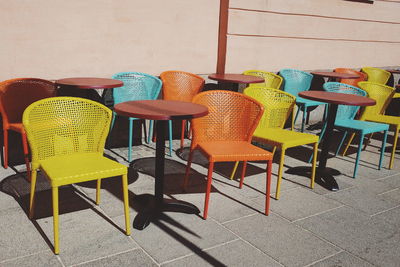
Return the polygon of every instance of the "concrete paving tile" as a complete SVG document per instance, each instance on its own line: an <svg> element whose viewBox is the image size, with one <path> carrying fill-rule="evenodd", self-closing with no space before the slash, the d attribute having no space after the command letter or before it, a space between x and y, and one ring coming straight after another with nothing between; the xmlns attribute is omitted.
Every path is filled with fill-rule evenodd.
<svg viewBox="0 0 400 267"><path fill-rule="evenodd" d="M198 252L202 255L195 254L173 261L166 263L161 266L189 266L193 267L210 266L259 266L283 266L270 257L241 240L237 240L220 246Z"/></svg>
<svg viewBox="0 0 400 267"><path fill-rule="evenodd" d="M379 195L382 196L382 197L392 199L398 202L399 204L400 202L400 189L396 189L392 190L388 192L386 192L382 194Z"/></svg>
<svg viewBox="0 0 400 267"><path fill-rule="evenodd" d="M398 227L378 217L372 218L364 213L349 207L342 207L337 209L315 216L304 219L296 222L300 226L329 241L359 257L371 263L381 266L396 266L400 259L400 255L399 246L395 243L400 241L399 238Z"/></svg>
<svg viewBox="0 0 400 267"><path fill-rule="evenodd" d="M371 215L381 211L389 209L394 207L400 204L400 202L383 196L372 193L362 189L362 188L353 187L345 190L340 190L331 194L327 195L327 197L335 200L339 202L352 207L360 210L366 213Z"/></svg>
<svg viewBox="0 0 400 267"><path fill-rule="evenodd" d="M1 202L0 208L0 212L5 211L11 209L15 209L19 207L21 207L20 206L15 198L3 192L0 192L0 204Z"/></svg>
<svg viewBox="0 0 400 267"><path fill-rule="evenodd" d="M392 188L392 189L396 188L400 188L400 175L396 175L398 174L390 176L389 177L385 177L381 179L379 179L379 181L390 185Z"/></svg>
<svg viewBox="0 0 400 267"><path fill-rule="evenodd" d="M114 255L96 260L77 265L75 266L86 267L92 267L103 266L111 267L134 266L139 266L143 267L158 266L149 256L144 253L142 249L136 249Z"/></svg>
<svg viewBox="0 0 400 267"><path fill-rule="evenodd" d="M347 183L353 187L357 187L361 189L369 192L375 194L379 194L392 190L393 188L390 184L382 182L382 180L374 180L370 179L367 177L357 177L356 179L344 177L341 177L341 179L346 180L346 184ZM340 188L340 190L341 190L346 188Z"/></svg>
<svg viewBox="0 0 400 267"><path fill-rule="evenodd" d="M271 205L270 207L272 211L289 220L292 221L307 217L321 212L342 206L343 204L315 193L311 189L301 188L296 188L285 194L282 194L279 200L271 199ZM261 206L264 200L261 198L258 198L257 201Z"/></svg>
<svg viewBox="0 0 400 267"><path fill-rule="evenodd" d="M124 224L116 225L109 221L92 210L84 210L63 214L61 214L59 218L60 258L65 265L70 265L88 261L125 251L133 248L137 248L137 244L128 237L120 230L125 229ZM53 245L53 217L48 217L38 220L38 223L48 239ZM45 243L42 237L43 243Z"/></svg>
<svg viewBox="0 0 400 267"><path fill-rule="evenodd" d="M45 242L36 242L39 240L43 240L43 238L32 222L28 218L24 211L20 208L16 208L14 209L9 209L4 211L0 211L0 258L0 262L6 260L39 252L47 249L48 247Z"/></svg>
<svg viewBox="0 0 400 267"><path fill-rule="evenodd" d="M376 217L380 218L398 227L400 227L400 207L399 207L392 209L378 214L373 216L373 218Z"/></svg>
<svg viewBox="0 0 400 267"><path fill-rule="evenodd" d="M48 249L48 250L34 254L3 262L0 262L0 266L14 267L26 267L37 266L50 267L63 266L61 263L50 249Z"/></svg>
<svg viewBox="0 0 400 267"><path fill-rule="evenodd" d="M241 219L226 223L225 226L232 231L285 266L303 266L314 262L318 260L334 254L338 252L338 248L320 239L312 234L281 218L273 214L266 216L255 214L257 215L246 217Z"/></svg>
<svg viewBox="0 0 400 267"><path fill-rule="evenodd" d="M162 215L158 220L150 223L148 227L141 231L134 229L132 233L132 238L153 258L159 263L169 261L179 257L187 255L191 253L198 253L203 249L209 248L238 238L229 231L224 228L211 219L204 220L197 215L169 212ZM115 219L121 224L123 220L123 215Z"/></svg>
<svg viewBox="0 0 400 267"><path fill-rule="evenodd" d="M351 267L355 266L362 267L370 267L375 266L367 262L344 251L341 252L333 256L314 264L310 265L310 267L341 267Z"/></svg>

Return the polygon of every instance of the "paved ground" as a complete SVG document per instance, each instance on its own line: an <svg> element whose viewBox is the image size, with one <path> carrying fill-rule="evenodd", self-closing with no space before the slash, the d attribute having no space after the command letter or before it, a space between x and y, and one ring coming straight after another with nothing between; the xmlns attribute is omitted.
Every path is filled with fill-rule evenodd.
<svg viewBox="0 0 400 267"><path fill-rule="evenodd" d="M95 191L93 182L64 187L60 191L60 255L56 256L52 253L53 231L51 204L51 195L47 182L41 176L38 186L36 217L32 222L26 217L29 187L23 165L0 170L0 266L205 266L209 265L246 266L400 266L400 160L395 160L395 170L388 170L389 152L385 157L383 170L377 170L379 141L375 140L363 151L357 179L351 178L354 165L355 149L347 156L328 159L328 165L342 172L335 177L340 187L339 191L331 192L317 184L313 190L308 188L310 178L284 173L280 200L271 199L271 213L268 217L263 214L265 195L265 163L250 163L244 188L238 189L238 181L227 179L233 164L218 164L214 173L208 220L203 220L200 216L174 213L166 213L159 221L140 231L134 229L130 237L123 235L124 222L122 197L118 178L111 178L103 184L101 205L96 207L93 202ZM189 201L203 210L205 179L207 165L205 160L198 155L193 166L189 191L185 193L180 189L186 162L187 150L176 151L180 143L174 142L174 156L166 160L166 196ZM154 149L152 145L134 146L134 162L130 165L129 185L132 219L137 213L136 199L143 193L153 193ZM289 150L285 162L286 170L298 166L310 166L306 162L311 152L310 146ZM126 148L107 150L109 156L128 166ZM272 197L274 196L278 164L273 165Z"/></svg>

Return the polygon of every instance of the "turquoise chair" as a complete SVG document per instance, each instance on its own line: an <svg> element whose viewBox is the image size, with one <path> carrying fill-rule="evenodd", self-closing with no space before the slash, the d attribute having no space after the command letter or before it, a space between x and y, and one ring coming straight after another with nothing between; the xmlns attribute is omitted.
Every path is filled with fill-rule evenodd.
<svg viewBox="0 0 400 267"><path fill-rule="evenodd" d="M299 113L300 109L303 111L302 124L301 129L303 133L305 124L307 111L308 108L311 107L322 105L326 106L326 103L305 99L298 96L299 93L303 91L307 91L310 89L312 78L313 80L313 75L309 73L303 71L292 69L283 69L279 71L279 75L283 77L284 81L284 86L283 90L295 96L296 98L296 104L298 107L293 123L295 123Z"/></svg>
<svg viewBox="0 0 400 267"><path fill-rule="evenodd" d="M348 132L359 134L359 142L355 165L353 173L353 178L355 178L357 173L359 160L362 147L365 135L377 132L382 132L383 130L384 135L379 160L378 169L380 169L382 164L383 155L385 148L387 136L387 132L389 128L388 124L379 123L356 120L354 118L360 106L339 105L338 107L337 114L334 127L339 130L344 131L344 134L338 147L335 155L337 155L346 137ZM367 93L363 90L350 85L336 82L328 82L323 85L324 91L332 92L350 94L363 96L367 96ZM324 124L320 137L320 142L322 139L326 128L326 124Z"/></svg>
<svg viewBox="0 0 400 267"><path fill-rule="evenodd" d="M137 72L119 72L121 73L114 74L111 78L123 81L124 85L118 88L114 88L113 91L114 105L123 102L137 100L152 100L157 99L162 87L162 81L156 77L148 74ZM132 159L132 149L133 127L133 120L137 120L139 118L135 118L129 117L129 134L128 157L129 163ZM169 126L169 155L172 156L172 125L170 121ZM148 138L147 142L150 142L150 138L154 122L151 119L150 124ZM117 113L113 112L113 117L111 125L111 129L113 127Z"/></svg>

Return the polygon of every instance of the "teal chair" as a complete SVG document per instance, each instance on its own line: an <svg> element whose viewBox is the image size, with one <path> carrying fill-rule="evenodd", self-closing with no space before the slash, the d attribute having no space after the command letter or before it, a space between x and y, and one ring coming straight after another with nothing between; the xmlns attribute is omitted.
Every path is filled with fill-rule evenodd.
<svg viewBox="0 0 400 267"><path fill-rule="evenodd" d="M123 102L137 100L152 100L157 99L162 87L162 81L156 77L148 74L137 72L119 72L121 73L114 74L111 78L123 81L124 85L118 88L114 88L113 91L114 105ZM139 118L135 118L129 117L129 133L128 156L129 163L132 159L132 150L133 128L133 120L137 120ZM170 122L169 127L169 155L172 156L172 125ZM150 121L149 133L147 136L147 141L149 143L154 121ZM111 129L113 127L117 113L113 112L113 117L111 125Z"/></svg>
<svg viewBox="0 0 400 267"><path fill-rule="evenodd" d="M355 116L360 106L339 105L338 108L335 122L334 127L339 130L344 131L344 134L338 147L335 155L337 155L346 137L348 132L359 134L359 142L357 154L353 174L353 178L355 178L357 173L360 155L362 148L365 135L377 132L383 132L384 136L382 142L378 167L380 170L382 163L383 155L385 148L387 136L387 132L389 128L389 125L381 123L362 121L354 119ZM363 90L350 85L336 82L328 82L323 85L325 91L363 96L367 96L367 93ZM320 137L320 142L322 139L326 128L326 124L324 124Z"/></svg>
<svg viewBox="0 0 400 267"><path fill-rule="evenodd" d="M308 108L317 106L322 105L326 106L327 103L310 100L303 98L299 97L298 94L303 91L309 91L313 77L313 75L309 73L303 71L292 69L283 69L279 71L279 75L283 77L284 81L284 85L283 90L295 96L296 98L296 104L298 107L293 123L295 123L298 116L300 110L304 111L303 112L301 131L303 133L305 125L307 110Z"/></svg>

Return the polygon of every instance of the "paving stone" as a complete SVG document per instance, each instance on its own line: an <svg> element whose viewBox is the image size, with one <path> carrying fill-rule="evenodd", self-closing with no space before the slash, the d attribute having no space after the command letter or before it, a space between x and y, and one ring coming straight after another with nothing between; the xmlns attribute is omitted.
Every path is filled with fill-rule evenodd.
<svg viewBox="0 0 400 267"><path fill-rule="evenodd" d="M400 188L400 175L392 175L392 176L381 178L383 179L379 179L379 181L390 185L393 189L396 188Z"/></svg>
<svg viewBox="0 0 400 267"><path fill-rule="evenodd" d="M337 253L340 249L320 239L314 235L281 218L273 214L266 216L255 214L257 215L247 217L226 223L225 226L232 231L285 266L303 266Z"/></svg>
<svg viewBox="0 0 400 267"><path fill-rule="evenodd" d="M201 251L189 256L161 265L164 266L177 266L175 267L184 266L198 267L205 266L269 266L283 266L275 261L267 255L241 240L237 240L211 249Z"/></svg>
<svg viewBox="0 0 400 267"><path fill-rule="evenodd" d="M149 256L144 253L142 249L135 249L133 250L114 255L96 260L77 265L83 267L89 267L94 266L92 267L103 266L111 267L134 266L139 266L143 267L152 266L158 266Z"/></svg>
<svg viewBox="0 0 400 267"><path fill-rule="evenodd" d="M383 212L373 216L374 217L380 218L398 227L400 227L400 207L396 207L396 208Z"/></svg>
<svg viewBox="0 0 400 267"><path fill-rule="evenodd" d="M48 249L48 250L34 254L26 256L3 262L0 262L0 266L14 267L28 267L35 266L50 267L63 266L61 263L50 249Z"/></svg>
<svg viewBox="0 0 400 267"><path fill-rule="evenodd" d="M351 267L355 266L362 267L370 267L375 266L363 260L348 253L343 251L333 256L314 264L313 264L309 266L316 267Z"/></svg>

